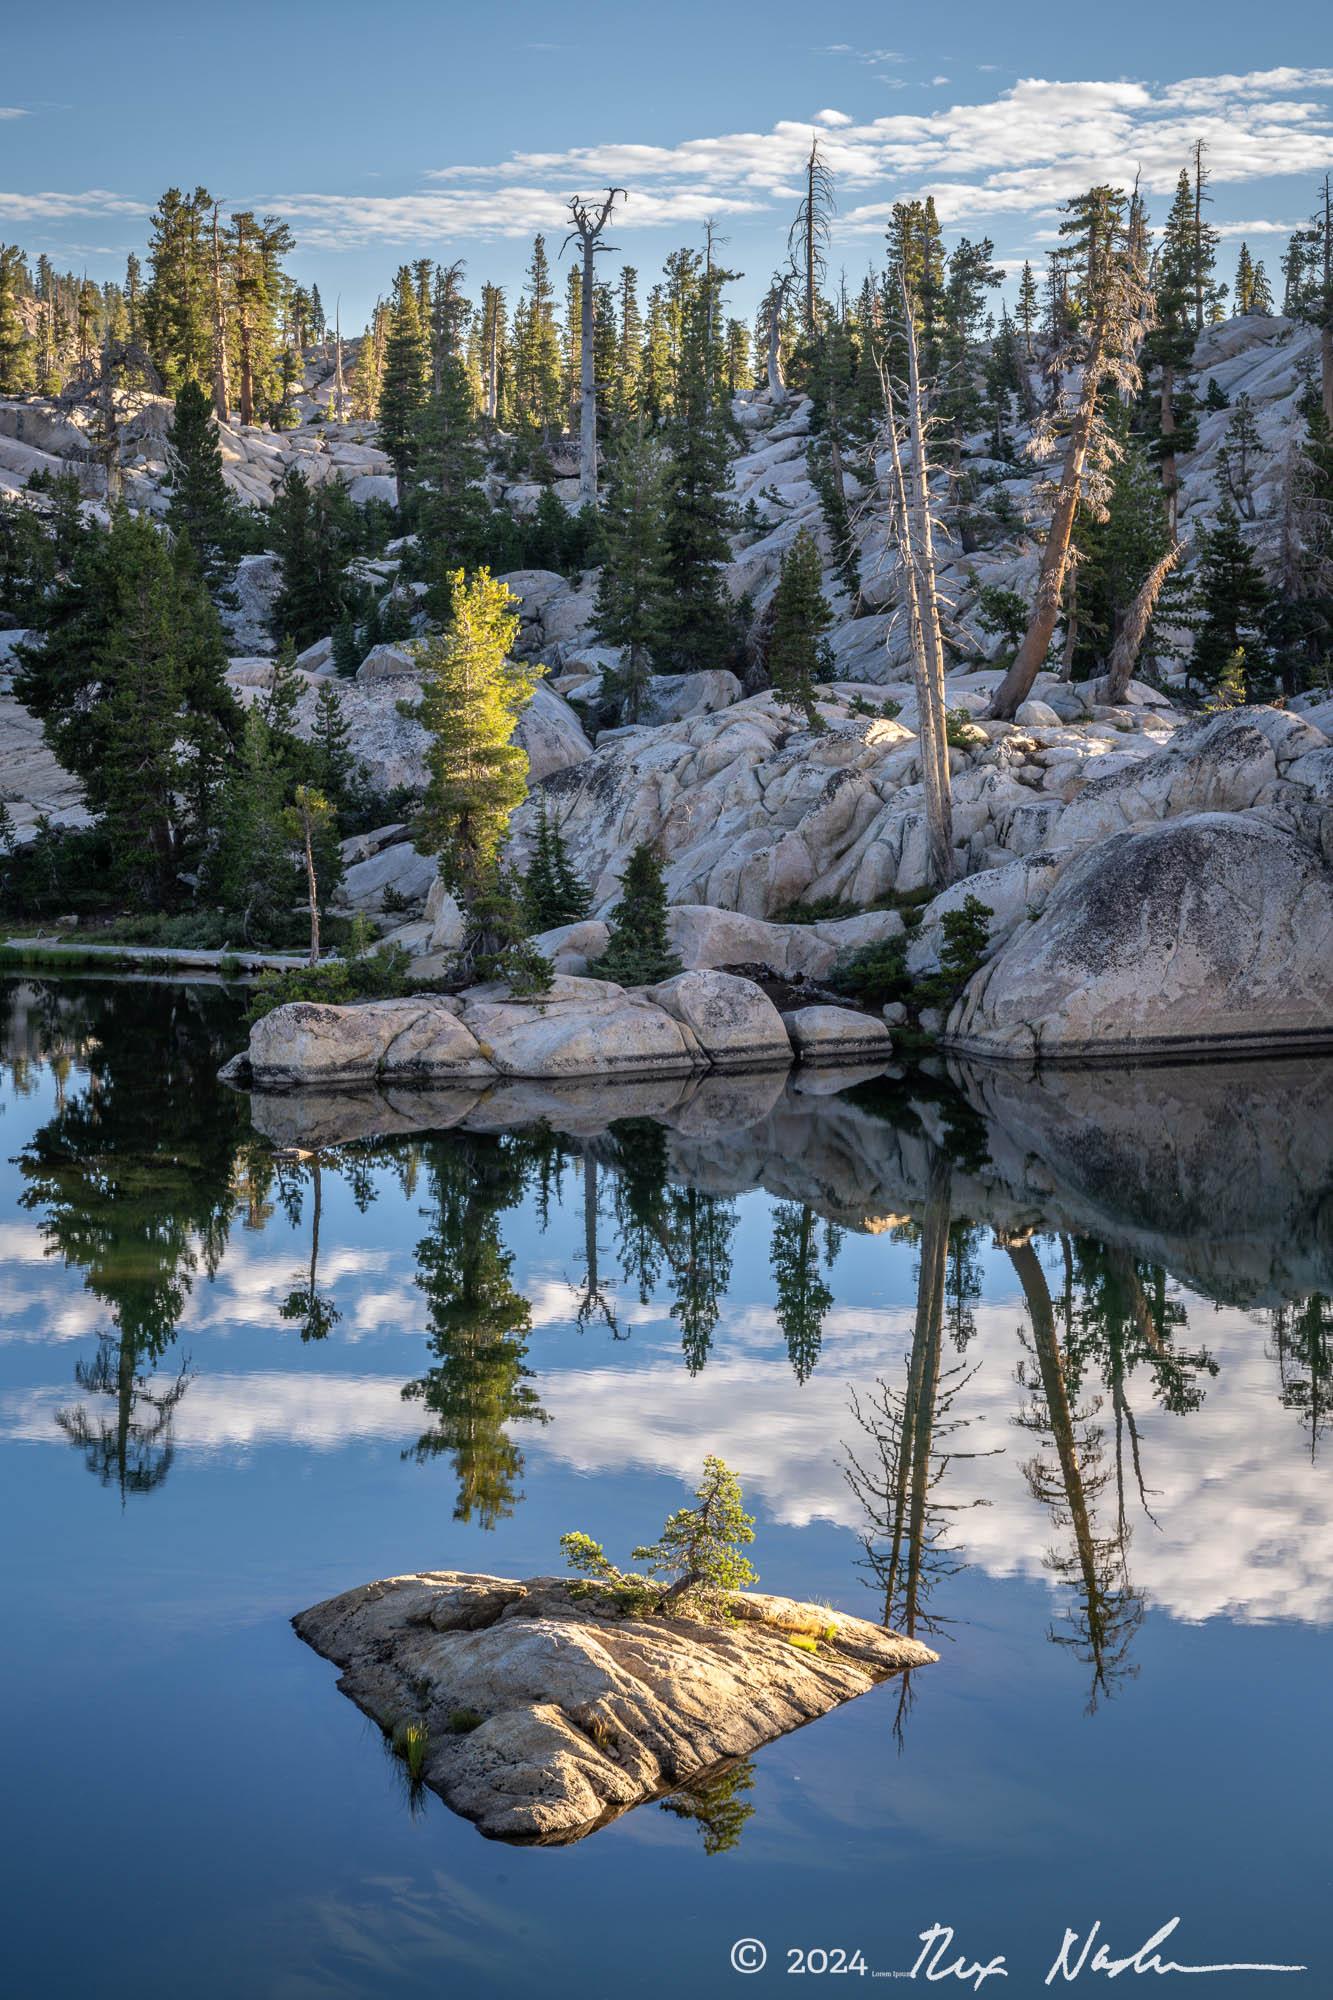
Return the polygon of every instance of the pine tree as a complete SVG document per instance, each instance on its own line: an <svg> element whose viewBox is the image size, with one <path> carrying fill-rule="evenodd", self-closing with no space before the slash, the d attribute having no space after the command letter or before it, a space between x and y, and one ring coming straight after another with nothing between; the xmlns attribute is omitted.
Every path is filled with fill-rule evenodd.
<svg viewBox="0 0 1333 2000"><path fill-rule="evenodd" d="M802 528L783 557L778 585L773 599L766 665L782 706L801 711L812 731L825 726L816 706L815 682L830 678L833 667L832 654L824 635L833 623L832 611L823 594L821 562L817 543L808 530Z"/></svg>
<svg viewBox="0 0 1333 2000"><path fill-rule="evenodd" d="M1025 260L1020 280L1017 309L1017 321L1023 332L1025 359L1030 362L1034 357L1033 333L1039 318L1039 296L1037 284L1030 262Z"/></svg>
<svg viewBox="0 0 1333 2000"><path fill-rule="evenodd" d="M272 628L279 641L290 637L299 651L334 631L346 614L348 585L344 572L348 562L357 552L362 525L342 483L331 479L312 490L304 475L292 466L281 483L269 514L270 542L280 558L282 582L273 610Z"/></svg>
<svg viewBox="0 0 1333 2000"><path fill-rule="evenodd" d="M734 644L735 619L720 574L731 553L728 535L735 513L726 496L732 480L727 429L706 377L704 342L708 308L706 299L696 301L688 319L672 417L666 433L672 461L668 470L662 564L662 588L656 607L655 658L666 671L695 671L724 664Z"/></svg>
<svg viewBox="0 0 1333 2000"><path fill-rule="evenodd" d="M452 890L470 905L494 887L500 850L511 816L526 794L528 757L511 739L514 725L531 698L540 669L508 657L520 623L509 590L484 568L470 578L460 571L451 579L452 617L448 628L421 646L419 657L423 686L419 717L431 739L427 752L428 782L415 834L420 851L439 855L442 874Z"/></svg>
<svg viewBox="0 0 1333 2000"><path fill-rule="evenodd" d="M476 416L465 364L458 353L449 349L437 358L436 381L416 423L416 470L422 486L416 507L421 565L424 573L443 579L460 567L470 567L487 557L492 543L491 511L479 484L484 462L477 438ZM428 602L428 610L443 623L449 613L447 586Z"/></svg>
<svg viewBox="0 0 1333 2000"><path fill-rule="evenodd" d="M544 440L560 424L562 407L562 374L559 338L555 319L553 290L544 236L538 234L534 240L526 292L515 315L513 345L513 391L515 420L530 437L540 435Z"/></svg>
<svg viewBox="0 0 1333 2000"><path fill-rule="evenodd" d="M1217 453L1219 473L1229 495L1239 514L1250 523L1256 519L1257 511L1253 488L1259 461L1265 454L1261 436L1249 395L1242 391L1233 407L1223 443Z"/></svg>
<svg viewBox="0 0 1333 2000"><path fill-rule="evenodd" d="M243 941L252 946L270 943L281 937L299 886L282 820L283 777L262 712L257 706L247 713L239 752L230 765L219 801L216 834L205 870L205 885L208 897L239 917Z"/></svg>
<svg viewBox="0 0 1333 2000"><path fill-rule="evenodd" d="M207 189L198 186L188 197L175 188L167 189L151 219L148 257L150 276L141 301L144 340L170 394L190 379L207 390L212 380L213 323L209 258L205 237L206 219L213 203Z"/></svg>
<svg viewBox="0 0 1333 2000"><path fill-rule="evenodd" d="M1243 685L1252 697L1263 686L1271 668L1264 641L1264 623L1271 595L1261 571L1242 534L1239 516L1228 498L1220 503L1214 526L1203 536L1197 588L1200 615L1191 664L1191 677L1216 690L1243 677Z"/></svg>
<svg viewBox="0 0 1333 2000"><path fill-rule="evenodd" d="M226 656L218 620L185 541L172 548L150 519L117 507L108 530L82 540L70 567L46 598L42 644L25 655L14 687L20 701L42 721L46 741L63 766L81 780L88 806L108 832L120 885L159 907L179 898L179 876L203 838L224 762L241 728L241 717L224 679Z"/></svg>
<svg viewBox="0 0 1333 2000"><path fill-rule="evenodd" d="M1213 276L1220 233L1204 219L1203 208L1212 198L1207 192L1211 178L1204 164L1206 142L1200 139L1195 142L1192 155L1193 172L1190 184L1192 211L1190 276L1193 299L1195 333L1201 332L1206 321L1211 322L1227 288L1217 285Z"/></svg>
<svg viewBox="0 0 1333 2000"><path fill-rule="evenodd" d="M357 770L350 750L351 728L344 713L341 700L333 683L324 677L317 688L312 743L317 758L320 788L336 803L346 803Z"/></svg>
<svg viewBox="0 0 1333 2000"><path fill-rule="evenodd" d="M19 305L26 273L23 254L16 246L0 244L0 393L9 396L24 395L35 387L37 378L35 344L25 329Z"/></svg>
<svg viewBox="0 0 1333 2000"><path fill-rule="evenodd" d="M524 897L532 929L537 932L580 921L588 915L589 894L572 863L561 827L549 814L545 794L540 794L533 851L524 883Z"/></svg>
<svg viewBox="0 0 1333 2000"><path fill-rule="evenodd" d="M664 469L660 445L644 432L641 422L622 433L612 453L602 525L605 542L605 559L600 572L596 599L594 629L602 640L621 649L623 664L615 678L625 720L637 721L659 635L657 622L662 602L665 518L664 505Z"/></svg>
<svg viewBox="0 0 1333 2000"><path fill-rule="evenodd" d="M1233 293L1235 308L1238 315L1248 315L1254 312L1254 266L1246 243L1242 240L1240 247Z"/></svg>
<svg viewBox="0 0 1333 2000"><path fill-rule="evenodd" d="M224 482L220 444L209 397L194 379L184 381L176 394L173 419L167 435L171 488L166 520L175 533L188 535L203 574L210 587L216 588L234 564L238 539L237 510Z"/></svg>
<svg viewBox="0 0 1333 2000"><path fill-rule="evenodd" d="M638 298L638 274L634 267L625 264L621 270L618 289L616 334L617 345L610 407L614 415L623 419L638 414L643 324Z"/></svg>
<svg viewBox="0 0 1333 2000"><path fill-rule="evenodd" d="M283 640L274 662L270 684L261 707L275 753L281 762L289 760L291 749L295 742L295 723L303 688L296 664L296 648L293 640L289 636Z"/></svg>
<svg viewBox="0 0 1333 2000"><path fill-rule="evenodd" d="M651 985L672 977L681 970L680 960L670 945L668 930L668 905L661 865L651 846L645 841L634 848L623 873L621 898L610 916L608 947L592 968L597 977L628 986Z"/></svg>
<svg viewBox="0 0 1333 2000"><path fill-rule="evenodd" d="M346 608L333 628L333 667L339 678L350 678L355 675L364 656L364 651L359 639L356 621L351 609Z"/></svg>
<svg viewBox="0 0 1333 2000"><path fill-rule="evenodd" d="M426 338L410 268L405 265L398 270L386 338L377 412L381 445L394 465L400 507L417 458L420 420L427 398L428 354Z"/></svg>

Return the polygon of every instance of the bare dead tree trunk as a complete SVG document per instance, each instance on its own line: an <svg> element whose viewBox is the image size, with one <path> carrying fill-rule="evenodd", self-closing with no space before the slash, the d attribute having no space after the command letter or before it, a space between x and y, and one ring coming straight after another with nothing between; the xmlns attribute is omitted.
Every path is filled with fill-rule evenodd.
<svg viewBox="0 0 1333 2000"><path fill-rule="evenodd" d="M787 393L782 367L781 352L782 317L788 292L794 273L776 274L764 302L767 315L767 339L766 372L770 399L776 407L786 403Z"/></svg>
<svg viewBox="0 0 1333 2000"><path fill-rule="evenodd" d="M990 716L1010 720L1020 704L1025 700L1046 657L1059 616L1077 506L1095 423L1107 341L1107 318L1104 304L1099 310L1084 374L1079 406L1072 429L1039 572L1032 616L1019 648L992 701Z"/></svg>
<svg viewBox="0 0 1333 2000"><path fill-rule="evenodd" d="M1151 569L1135 597L1113 646L1106 674L1096 686L1096 699L1105 704L1118 704L1125 700L1129 682L1162 589L1169 575L1184 554L1185 544L1177 540Z"/></svg>
<svg viewBox="0 0 1333 2000"><path fill-rule="evenodd" d="M303 814L304 852L307 881L311 930L310 934L309 965L314 966L320 962L320 925L316 870L313 852L312 823L309 814Z"/></svg>
<svg viewBox="0 0 1333 2000"><path fill-rule="evenodd" d="M906 583L910 641L917 697L919 760L925 801L931 876L941 888L954 879L951 792L943 685L943 652L939 629L929 506L928 476L916 378L915 339L909 345L909 412L907 426L913 473L910 487L903 468L902 445L888 372L883 376L893 472L898 547Z"/></svg>
<svg viewBox="0 0 1333 2000"><path fill-rule="evenodd" d="M1178 527L1178 500L1179 482L1174 437L1177 428L1174 409L1174 368L1170 362L1164 362L1161 371L1159 411L1159 431L1162 442L1161 477L1168 518L1168 530L1174 540Z"/></svg>
<svg viewBox="0 0 1333 2000"><path fill-rule="evenodd" d="M499 348L499 302L497 297L492 302L489 332L486 393L486 415L494 424L498 418Z"/></svg>
<svg viewBox="0 0 1333 2000"><path fill-rule="evenodd" d="M610 187L605 200L595 210L577 197L571 198L569 205L574 226L565 244L577 236L581 242L583 269L581 303L580 413L580 501L585 506L596 506L598 488L597 413L594 353L594 324L595 256L599 250L613 248L601 240L612 214L617 196L625 196L624 188Z"/></svg>
<svg viewBox="0 0 1333 2000"><path fill-rule="evenodd" d="M230 413L225 310L222 280L222 262L219 223L219 203L214 202L212 218L212 268L214 339L213 392L215 412L219 423L227 423Z"/></svg>
<svg viewBox="0 0 1333 2000"><path fill-rule="evenodd" d="M1333 424L1333 181L1326 173L1323 177L1323 321L1319 327L1319 370L1323 384L1323 419L1326 424Z"/></svg>
<svg viewBox="0 0 1333 2000"><path fill-rule="evenodd" d="M340 294L335 301L335 380L334 403L336 419L340 424L345 420L345 394L343 368L343 349L340 330Z"/></svg>

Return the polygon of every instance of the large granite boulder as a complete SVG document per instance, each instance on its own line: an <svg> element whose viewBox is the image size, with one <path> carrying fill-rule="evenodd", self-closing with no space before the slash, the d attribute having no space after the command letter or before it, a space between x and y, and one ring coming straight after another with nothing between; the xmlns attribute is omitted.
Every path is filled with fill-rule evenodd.
<svg viewBox="0 0 1333 2000"><path fill-rule="evenodd" d="M795 1050L803 1062L889 1061L893 1052L892 1036L881 1021L852 1009L823 1005L813 1005L791 1010L782 1017Z"/></svg>
<svg viewBox="0 0 1333 2000"><path fill-rule="evenodd" d="M271 552L242 556L232 580L220 616L230 641L230 650L239 655L271 654L277 650L272 630L272 616L282 582L280 558Z"/></svg>
<svg viewBox="0 0 1333 2000"><path fill-rule="evenodd" d="M519 717L512 739L527 752L529 760L529 781L535 785L555 773L584 762L594 753L575 712L566 701L543 681L539 681L530 702Z"/></svg>
<svg viewBox="0 0 1333 2000"><path fill-rule="evenodd" d="M736 1599L737 1618L718 1622L628 1613L606 1594L562 1578L507 1579L454 1572L435 1572L380 1580L318 1604L293 1619L298 1635L342 1670L338 1686L392 1738L410 1724L425 1730L423 1782L485 1835L517 1842L560 1844L582 1838L644 1800L660 1797L867 1691L890 1675L938 1660L929 1648L840 1611L756 1593Z"/></svg>
<svg viewBox="0 0 1333 2000"><path fill-rule="evenodd" d="M945 1040L952 1047L989 1057L1060 1062L1122 1060L1154 1054L1233 1053L1333 1044L1333 867L1277 815L1261 811L1193 814L1104 839L1065 870L1035 921L1018 926L1002 949L977 973L948 1019Z"/></svg>
<svg viewBox="0 0 1333 2000"><path fill-rule="evenodd" d="M791 1045L779 1011L755 982L714 970L693 970L646 989L646 997L689 1030L712 1066L721 1069L744 1069L785 1066L792 1061Z"/></svg>
<svg viewBox="0 0 1333 2000"><path fill-rule="evenodd" d="M358 911L380 911L384 909L386 894L391 902L416 908L424 904L438 875L435 857L420 854L410 841L399 841L346 868L337 896L339 906Z"/></svg>
<svg viewBox="0 0 1333 2000"><path fill-rule="evenodd" d="M487 1058L501 1075L535 1078L558 1078L585 1075L674 1075L708 1067L707 1059L690 1030L647 998L610 982L557 975L547 993L530 998L515 997L504 986L474 988L463 999L463 1019Z"/></svg>
<svg viewBox="0 0 1333 2000"><path fill-rule="evenodd" d="M423 1047L433 1048L438 1059L431 1073L461 1078L491 1079L495 1074L471 1035L462 1029L450 1002L422 996L347 1007L312 1002L292 1002L275 1009L252 1026L248 1054L251 1076L259 1088L282 1088L294 1085L330 1086L370 1081L386 1071L402 1076L424 1073ZM393 1050L400 1037L413 1030L403 1061L395 1063Z"/></svg>

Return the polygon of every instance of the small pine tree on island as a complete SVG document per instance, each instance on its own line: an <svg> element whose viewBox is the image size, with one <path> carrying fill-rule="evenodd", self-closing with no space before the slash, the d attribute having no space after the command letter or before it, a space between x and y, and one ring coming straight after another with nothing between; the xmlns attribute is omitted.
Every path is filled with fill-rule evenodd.
<svg viewBox="0 0 1333 2000"><path fill-rule="evenodd" d="M833 670L832 654L825 636L833 622L832 610L822 592L822 571L818 546L810 531L802 528L783 558L778 585L774 596L767 654L768 670L781 705L802 712L811 731L820 731L826 726L816 707L815 681L829 678Z"/></svg>
<svg viewBox="0 0 1333 2000"><path fill-rule="evenodd" d="M631 1559L646 1566L641 1573L623 1573L610 1562L601 1546L583 1532L573 1531L561 1536L561 1547L572 1570L665 1616L680 1604L709 1617L728 1617L732 1596L760 1579L741 1549L754 1541L754 1517L744 1512L742 1491L735 1475L721 1458L707 1456L694 1507L679 1508L669 1516L656 1543L634 1548Z"/></svg>
<svg viewBox="0 0 1333 2000"><path fill-rule="evenodd" d="M559 823L551 818L544 795L539 798L533 854L525 879L524 894L533 929L538 932L580 921L588 915L589 893L574 867Z"/></svg>
<svg viewBox="0 0 1333 2000"><path fill-rule="evenodd" d="M634 848L622 877L622 895L610 918L608 948L589 970L601 978L627 986L651 985L665 980L682 971L681 963L670 944L668 929L668 903L661 865L651 846L645 842Z"/></svg>

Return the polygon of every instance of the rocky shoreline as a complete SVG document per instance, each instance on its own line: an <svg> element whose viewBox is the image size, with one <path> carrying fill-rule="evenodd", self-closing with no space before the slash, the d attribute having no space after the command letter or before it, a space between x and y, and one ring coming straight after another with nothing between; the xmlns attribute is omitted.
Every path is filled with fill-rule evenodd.
<svg viewBox="0 0 1333 2000"><path fill-rule="evenodd" d="M520 998L501 985L475 987L457 996L431 994L345 1006L299 1001L277 1008L254 1025L243 1063L226 1071L229 1081L248 1081L259 1091L313 1086L478 1084L506 1079L552 1080L675 1077L710 1071L764 1071L802 1062L888 1061L892 1054L892 1037L882 1022L852 1009L812 1005L782 1015L756 982L717 970L694 970L652 987L628 989L611 982L557 973L546 993Z"/></svg>

